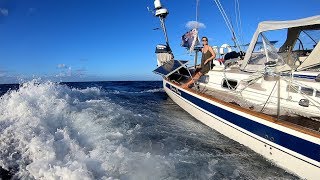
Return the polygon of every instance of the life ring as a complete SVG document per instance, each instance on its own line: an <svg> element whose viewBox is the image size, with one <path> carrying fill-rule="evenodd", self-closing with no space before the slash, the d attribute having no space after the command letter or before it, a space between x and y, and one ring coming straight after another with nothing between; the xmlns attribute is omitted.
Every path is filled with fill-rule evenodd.
<svg viewBox="0 0 320 180"><path fill-rule="evenodd" d="M222 55L226 54L225 53L224 50L227 49L227 53L231 52L232 51L231 46L227 44L223 44L223 46L222 44L219 50L219 54Z"/></svg>

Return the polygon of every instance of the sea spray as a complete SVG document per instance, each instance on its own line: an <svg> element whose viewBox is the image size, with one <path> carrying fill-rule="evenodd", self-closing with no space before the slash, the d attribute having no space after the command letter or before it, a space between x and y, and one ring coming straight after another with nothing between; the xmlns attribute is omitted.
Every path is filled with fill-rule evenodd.
<svg viewBox="0 0 320 180"><path fill-rule="evenodd" d="M1 125L0 129L1 133L0 142L0 165L5 168L15 171L15 176L19 178L43 178L48 179L52 178L75 179L90 179L116 177L120 177L128 174L132 177L147 177L145 169L149 167L149 172L157 176L157 168L153 168L161 164L161 157L153 157L147 154L129 151L119 143L126 133L132 133L136 128L122 127L116 128L111 126L112 122L131 112L124 109L111 102L106 98L100 99L100 95L104 92L97 88L76 89L50 82L42 83L32 81L22 85L18 90L14 90L7 93L2 96L0 102L0 121Z"/></svg>
<svg viewBox="0 0 320 180"><path fill-rule="evenodd" d="M17 86L1 86L0 109L0 166L10 172L3 170L0 171L21 179L182 179L294 179L295 177L274 166L249 149L227 138L199 122L170 100L161 87L162 82L97 82L65 83L41 82L34 80ZM6 178L1 174L0 178Z"/></svg>

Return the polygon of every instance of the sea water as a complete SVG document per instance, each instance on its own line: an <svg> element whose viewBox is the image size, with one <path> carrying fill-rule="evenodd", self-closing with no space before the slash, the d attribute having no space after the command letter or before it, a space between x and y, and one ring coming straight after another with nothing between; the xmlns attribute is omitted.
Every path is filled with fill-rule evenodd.
<svg viewBox="0 0 320 180"><path fill-rule="evenodd" d="M135 179L276 179L296 179L298 178L275 166L256 153L244 146L224 136L199 122L178 106L163 91L161 82L100 82L64 83L40 82L35 80L19 85L0 85L0 156L1 178L30 179Z"/></svg>

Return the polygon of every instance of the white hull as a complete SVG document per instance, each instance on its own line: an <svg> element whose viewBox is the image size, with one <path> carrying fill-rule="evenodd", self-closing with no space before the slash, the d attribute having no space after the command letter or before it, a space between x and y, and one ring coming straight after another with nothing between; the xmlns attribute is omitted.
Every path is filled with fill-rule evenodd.
<svg viewBox="0 0 320 180"><path fill-rule="evenodd" d="M320 175L320 163L317 156L312 155L308 157L300 153L282 146L281 143L276 143L276 134L272 135L267 133L262 137L261 135L244 128L244 126L241 127L231 122L227 118L223 119L218 113L214 113L200 107L195 101L220 109L234 115L234 117L239 117L247 119L245 120L264 127L298 139L308 144L312 145L314 153L320 154L320 142L319 138L306 134L284 126L271 122L252 114L240 110L199 95L190 91L186 91L178 86L167 81L163 80L164 89L171 99L186 111L204 124L216 130L222 134L250 148L273 162L279 166L303 178L312 179L319 179Z"/></svg>

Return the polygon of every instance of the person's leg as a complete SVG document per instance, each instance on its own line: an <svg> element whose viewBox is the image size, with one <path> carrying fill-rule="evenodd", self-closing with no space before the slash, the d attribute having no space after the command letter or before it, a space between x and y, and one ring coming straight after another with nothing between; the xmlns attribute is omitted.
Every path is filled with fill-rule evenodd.
<svg viewBox="0 0 320 180"><path fill-rule="evenodd" d="M187 82L184 84L180 86L183 88L187 88L196 81L203 75L201 74L203 73L199 72L197 73L192 77L194 78L192 78Z"/></svg>

